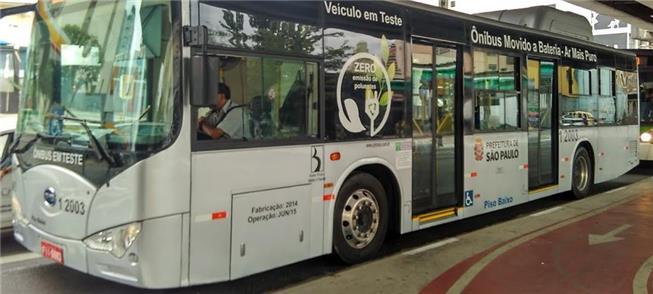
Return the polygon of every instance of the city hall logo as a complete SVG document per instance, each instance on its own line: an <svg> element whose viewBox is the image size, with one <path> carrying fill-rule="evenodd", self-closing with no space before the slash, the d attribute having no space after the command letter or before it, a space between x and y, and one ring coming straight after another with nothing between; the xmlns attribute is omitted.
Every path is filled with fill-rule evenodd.
<svg viewBox="0 0 653 294"><path fill-rule="evenodd" d="M476 161L483 161L484 148L483 147L483 140L480 138L476 138L474 144L474 157Z"/></svg>
<svg viewBox="0 0 653 294"><path fill-rule="evenodd" d="M392 93L391 82L396 70L396 62L388 64L389 54L389 47L386 38L382 35L381 42L381 57L365 52L358 53L349 58L342 67L337 84L337 101L340 123L349 133L357 133L366 132L372 137L382 131L388 119L390 113Z"/></svg>

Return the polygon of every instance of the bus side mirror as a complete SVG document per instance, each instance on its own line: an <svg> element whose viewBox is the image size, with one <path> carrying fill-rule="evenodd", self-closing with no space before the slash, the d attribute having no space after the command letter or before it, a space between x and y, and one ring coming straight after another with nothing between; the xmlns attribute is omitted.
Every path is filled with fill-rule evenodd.
<svg viewBox="0 0 653 294"><path fill-rule="evenodd" d="M219 58L214 56L202 55L192 56L191 71L191 97L190 102L192 106L203 107L215 104L217 95L217 89L219 80Z"/></svg>

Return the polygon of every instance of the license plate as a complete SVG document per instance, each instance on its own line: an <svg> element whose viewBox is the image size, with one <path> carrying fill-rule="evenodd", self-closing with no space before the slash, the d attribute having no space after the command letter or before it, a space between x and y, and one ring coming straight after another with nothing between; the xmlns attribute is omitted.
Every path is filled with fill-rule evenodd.
<svg viewBox="0 0 653 294"><path fill-rule="evenodd" d="M41 250L42 256L48 258L57 262L63 264L63 250L61 247L46 241L41 241Z"/></svg>

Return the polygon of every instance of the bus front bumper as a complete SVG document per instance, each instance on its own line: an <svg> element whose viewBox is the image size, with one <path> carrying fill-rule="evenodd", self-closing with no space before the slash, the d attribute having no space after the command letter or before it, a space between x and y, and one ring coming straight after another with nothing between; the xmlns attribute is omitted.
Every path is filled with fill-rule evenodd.
<svg viewBox="0 0 653 294"><path fill-rule="evenodd" d="M30 224L23 224L14 220L14 238L27 249L38 254L44 255L44 247L53 247L60 249L61 259L52 258L66 266L82 272L120 283L142 288L172 288L181 286L181 273L180 269L181 251L181 242L178 238L181 232L181 215L175 215L166 217L143 221L143 230L135 242L127 250L123 256L117 257L108 252L89 248L82 240L63 238L49 234Z"/></svg>
<svg viewBox="0 0 653 294"><path fill-rule="evenodd" d="M23 225L18 222L14 222L13 232L15 240L31 251L42 255L42 244L47 244L56 246L62 249L62 258L63 264L74 269L87 273L88 273L86 259L87 249L84 243L80 240L75 240L57 237L42 231L30 224Z"/></svg>

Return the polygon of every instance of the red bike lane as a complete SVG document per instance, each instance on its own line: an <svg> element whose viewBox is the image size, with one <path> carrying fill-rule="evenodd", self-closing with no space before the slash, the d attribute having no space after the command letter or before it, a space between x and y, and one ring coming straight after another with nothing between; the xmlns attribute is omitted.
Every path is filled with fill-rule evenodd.
<svg viewBox="0 0 653 294"><path fill-rule="evenodd" d="M653 277L650 272L653 267L653 190L650 193L579 221L563 226L525 241L516 239L486 250L456 265L435 279L422 290L423 293L463 292L468 293L608 293L653 292Z"/></svg>

